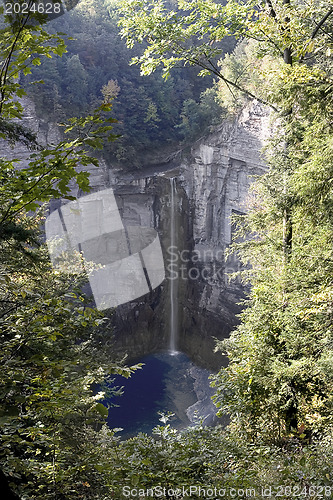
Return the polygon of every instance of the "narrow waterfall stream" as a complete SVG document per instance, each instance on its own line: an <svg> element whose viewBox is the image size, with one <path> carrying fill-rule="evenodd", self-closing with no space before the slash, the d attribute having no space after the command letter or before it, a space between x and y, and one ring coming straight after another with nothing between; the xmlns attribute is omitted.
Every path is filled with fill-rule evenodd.
<svg viewBox="0 0 333 500"><path fill-rule="evenodd" d="M170 274L169 278L170 282L170 331L169 350L171 355L177 355L178 329L178 259L172 259L170 265ZM176 255L177 247L177 227L176 222L177 200L177 195L176 178L170 178L170 250L169 254L173 257Z"/></svg>
<svg viewBox="0 0 333 500"><path fill-rule="evenodd" d="M181 328L179 303L181 288L180 274L181 269L179 251L181 247L180 229L181 203L181 190L176 177L166 179L166 204L166 212L169 219L166 224L167 232L165 241L169 243L166 269L169 288L165 287L166 341L164 352L155 352L132 361L144 364L142 370L138 370L128 379L118 376L114 380L114 384L119 387L123 387L124 392L122 396L110 395L104 402L110 406L108 420L108 427L122 429L119 436L124 439L134 436L138 432L152 433L154 427L159 424L160 413L173 412L171 423L172 427L180 430L196 424L202 419L206 425L214 425L216 410L210 398L213 392L209 384L209 371L194 364L188 356L180 350L180 340Z"/></svg>

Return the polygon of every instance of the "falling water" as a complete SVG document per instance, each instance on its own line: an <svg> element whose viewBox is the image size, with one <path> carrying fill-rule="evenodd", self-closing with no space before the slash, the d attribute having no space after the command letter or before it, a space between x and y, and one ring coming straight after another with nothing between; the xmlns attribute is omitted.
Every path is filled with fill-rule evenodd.
<svg viewBox="0 0 333 500"><path fill-rule="evenodd" d="M170 203L170 252L170 287L170 336L169 349L171 354L177 354L178 326L178 267L177 260L172 260L177 248L176 241L176 223L175 219L176 213L176 178L170 178L170 194L171 198Z"/></svg>

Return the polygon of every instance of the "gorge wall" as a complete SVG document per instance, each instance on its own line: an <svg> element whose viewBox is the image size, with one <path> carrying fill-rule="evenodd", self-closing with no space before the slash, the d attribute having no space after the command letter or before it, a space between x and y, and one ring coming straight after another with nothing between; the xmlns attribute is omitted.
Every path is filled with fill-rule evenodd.
<svg viewBox="0 0 333 500"><path fill-rule="evenodd" d="M262 174L266 167L260 151L269 133L269 113L259 103L254 103L236 118L225 121L210 134L195 142L190 151L179 151L165 159L147 163L139 169L117 169L101 160L99 168L90 167L90 178L92 189L98 191L108 187L113 188L124 224L156 228L159 234L166 268L166 279L157 289L135 301L119 306L112 317L116 348L121 352L127 352L132 359L152 352L168 349L170 334L170 276L177 276L177 307L178 329L177 349L183 350L194 362L215 370L224 361L214 351L215 337L220 339L226 337L236 322L236 313L240 311L238 304L243 292L239 282L228 282L227 273L236 270L240 263L234 258L225 259L225 252L232 240L233 230L230 220L232 214L245 212L249 188L254 176ZM60 138L58 126L37 118L32 101L24 100L26 113L25 124L36 133L41 143L56 143ZM3 156L19 158L25 164L28 153L24 146L17 146L13 149L2 141L0 145ZM174 215L174 247L171 249L171 178L175 178ZM57 208L61 202L57 201L51 203L51 210ZM73 184L72 191L75 196L81 195Z"/></svg>
<svg viewBox="0 0 333 500"><path fill-rule="evenodd" d="M160 164L144 166L141 170L126 174L109 169L108 185L114 189L124 221L128 224L154 227L159 233L164 254L166 270L166 279L158 289L134 303L123 305L118 308L116 316L116 332L121 344L125 343L129 353L141 354L167 348L170 332L170 277L178 275L178 348L189 355L197 364L215 369L224 361L218 354L214 354L215 338L225 338L236 323L236 315L240 310L239 302L243 296L243 290L239 282L229 280L226 274L239 269L239 263L235 257L225 258L225 252L232 240L233 232L231 221L232 213L245 213L249 188L254 176L261 175L265 169L265 163L260 151L269 134L269 113L259 104L253 103L251 107L243 111L239 117L225 122L208 135L197 141L188 153L179 152ZM176 178L176 248L170 249L171 239L171 205L170 178Z"/></svg>

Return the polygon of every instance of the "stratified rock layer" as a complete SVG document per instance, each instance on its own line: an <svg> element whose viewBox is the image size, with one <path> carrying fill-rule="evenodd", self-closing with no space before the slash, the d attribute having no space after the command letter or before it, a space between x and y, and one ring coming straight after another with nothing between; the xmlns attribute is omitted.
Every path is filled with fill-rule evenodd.
<svg viewBox="0 0 333 500"><path fill-rule="evenodd" d="M125 223L154 227L159 233L165 257L167 279L150 297L146 296L134 303L120 306L117 311L117 331L121 343L125 342L129 353L141 354L168 347L170 324L169 271L178 270L178 307L179 329L178 348L186 353L197 363L215 369L224 361L218 354L214 354L215 338L225 338L237 322L236 315L240 310L239 301L244 297L240 282L228 280L227 274L238 270L240 265L236 257L225 258L225 252L232 240L234 229L231 223L232 213L246 213L250 185L256 177L265 171L265 163L260 151L269 134L269 112L261 106L255 103L236 119L225 122L212 133L196 142L189 153L175 154L168 162L144 166L140 171L124 174L111 170L110 184L114 189L119 201L119 206ZM177 251L170 249L170 221L171 209L170 177L175 177L177 185L176 235ZM176 267L171 266L176 261Z"/></svg>
<svg viewBox="0 0 333 500"><path fill-rule="evenodd" d="M254 177L263 173L265 164L260 151L269 134L269 112L258 103L254 103L236 118L227 121L215 128L214 132L197 141L187 153L179 151L166 159L148 163L139 170L131 171L130 165L121 170L101 160L99 169L93 166L89 167L91 186L95 192L112 186L115 193L119 210L125 225L134 226L153 227L158 231L165 260L167 278L157 289L133 302L118 307L113 317L116 345L119 351L128 351L130 358L168 348L170 325L170 267L175 261L178 278L178 310L179 326L178 349L185 351L196 363L215 369L224 361L214 351L214 337L221 339L227 336L236 323L236 314L240 309L238 303L244 293L239 282L228 282L227 273L239 269L239 263L236 258L226 260L225 252L232 240L234 228L231 223L231 214L245 213L250 185ZM58 126L37 117L33 103L25 98L23 102L26 112L25 122L37 135L41 144L52 144L61 139ZM170 177L176 177L176 249L170 249L170 218L171 210ZM27 164L28 151L23 145L17 145L13 148L1 140L1 156L20 159L23 166ZM82 195L73 183L72 194L76 196ZM60 202L56 201L51 204L51 211L59 206Z"/></svg>

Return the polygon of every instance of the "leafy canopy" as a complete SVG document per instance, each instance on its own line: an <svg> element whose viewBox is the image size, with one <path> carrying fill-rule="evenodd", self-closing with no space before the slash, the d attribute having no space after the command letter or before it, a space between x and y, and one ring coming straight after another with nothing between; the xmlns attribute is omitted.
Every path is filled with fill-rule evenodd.
<svg viewBox="0 0 333 500"><path fill-rule="evenodd" d="M243 272L244 279L250 283L251 291L238 329L219 346L229 357L231 364L214 379L218 392L216 401L221 410L230 414L235 428L251 439L262 438L276 442L291 434L308 436L331 426L332 394L331 363L332 357L331 298L332 252L331 170L332 138L332 9L326 2L277 0L264 2L231 0L225 3L199 0L174 2L171 12L164 1L128 0L120 5L122 33L130 47L137 42L145 44L142 55L133 60L145 75L162 66L166 78L177 65L197 65L202 76L210 72L231 91L234 99L244 105L244 98L255 98L277 112L271 141L265 152L269 170L256 185L248 215L239 220L241 242L234 245L248 271ZM225 37L236 37L240 42L235 52L218 61ZM219 88L221 99L225 103L225 92Z"/></svg>
<svg viewBox="0 0 333 500"><path fill-rule="evenodd" d="M20 73L29 73L30 66L39 64L41 57L61 56L66 49L62 36L48 34L36 21L40 21L39 16L32 19L19 16L13 20L6 16L1 28L0 47L0 103L1 137L14 143L22 143L34 150L25 161L0 158L0 327L1 335L0 390L1 394L0 415L0 479L2 491L15 491L24 498L44 499L51 498L81 498L91 486L94 491L94 499L108 494L104 471L107 467L103 446L105 441L112 443L114 432L102 427L109 410L102 402L106 394L105 381L110 382L112 374L130 375L134 368L125 367L106 344L102 328L106 320L92 305L91 298L84 295L82 289L88 278L82 273L81 256L77 255L67 268L55 271L52 267L40 231L44 218L42 203L55 198L72 199L70 190L74 181L82 191L89 191L89 174L81 169L91 163L98 166L98 162L91 154L91 149L101 147L103 137L107 135L113 140L109 103L101 106L89 116L74 118L65 126L64 133L69 138L56 144L39 144L38 139L22 125L24 91L20 85ZM96 383L102 388L95 391Z"/></svg>

